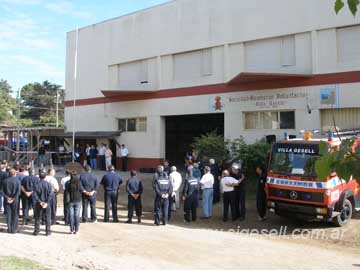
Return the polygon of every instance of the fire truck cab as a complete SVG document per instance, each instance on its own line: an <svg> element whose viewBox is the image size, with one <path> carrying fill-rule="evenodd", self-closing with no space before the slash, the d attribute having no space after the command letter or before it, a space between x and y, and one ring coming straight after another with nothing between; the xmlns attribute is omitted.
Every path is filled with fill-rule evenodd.
<svg viewBox="0 0 360 270"><path fill-rule="evenodd" d="M289 139L285 133L285 139L273 144L269 163L266 187L267 199L267 205L270 211L281 216L293 217L309 221L316 220L327 222L332 221L338 226L342 226L348 223L356 210L360 210L360 186L355 179L344 180L339 178L335 171L325 179L318 179L315 172L315 162L319 157L319 146L321 141L327 142L332 147L337 146L341 144L341 139L332 137L316 139L312 139L310 134L306 133L305 138L297 139ZM353 151L359 152L360 148L360 137L354 144Z"/></svg>

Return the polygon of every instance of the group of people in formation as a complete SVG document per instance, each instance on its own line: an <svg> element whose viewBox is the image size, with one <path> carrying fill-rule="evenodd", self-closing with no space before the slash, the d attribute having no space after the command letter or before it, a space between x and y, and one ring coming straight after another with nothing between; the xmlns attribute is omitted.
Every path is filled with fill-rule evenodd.
<svg viewBox="0 0 360 270"><path fill-rule="evenodd" d="M185 178L178 172L175 166L169 166L169 162L165 161L163 165L159 165L153 178L154 202L154 225L166 225L171 218L171 213L180 208L180 200L184 200L184 223L196 222L200 199L202 202L202 219L211 219L213 211L213 204L220 201L220 193L223 193L223 221L227 222L230 209L232 220L244 220L246 215L245 198L245 178L238 163L233 163L230 170L221 171L212 158L201 168L200 164L188 159ZM53 167L46 170L40 168L37 174L35 169L16 165L12 167L5 160L0 163L0 210L6 215L7 229L8 233L17 233L20 213L20 201L22 205L22 224L27 226L30 221L29 210L33 208L34 230L33 235L40 235L40 225L45 225L46 236L51 234L51 225L59 224L56 219L57 207L57 194L61 191ZM66 176L61 179L60 184L64 192L63 204L65 225L69 226L71 235L79 232L80 221L97 223L96 204L99 185L103 185L104 195L104 222L110 222L110 208L111 208L113 222L119 222L117 211L119 188L123 181L120 175L116 173L113 165L109 165L108 170L101 180L92 172L91 166L86 165L83 172L79 174L71 171L66 171ZM126 182L126 191L128 195L128 216L127 223L132 223L134 210L137 218L137 222L141 224L143 184L137 176L137 171L131 170L129 178ZM259 175L257 198L257 207L260 220L264 220L266 212L266 196L265 192L266 172L260 165L256 170ZM87 215L90 206L90 217Z"/></svg>
<svg viewBox="0 0 360 270"><path fill-rule="evenodd" d="M100 181L97 176L93 173L90 166L86 165L83 172L79 174L71 171L66 171L66 176L62 178L59 185L58 181L55 177L55 171L52 167L46 171L43 169L39 169L38 173L32 168L25 169L25 167L16 165L12 167L8 165L7 161L2 161L0 171L0 210L6 216L7 232L13 234L18 232L18 226L20 214L20 202L22 205L22 225L28 225L31 220L28 210L33 209L34 230L33 235L37 236L40 232L40 226L45 225L46 236L51 235L51 226L59 223L56 218L57 208L57 196L60 190L60 184L64 192L64 221L65 225L70 227L70 234L77 234L79 230L80 221L97 223L96 205L97 193L100 185L103 185L104 195L104 222L110 222L109 213L111 207L113 222L119 222L117 211L119 189L122 182L120 175L115 172L114 166L110 165L108 171ZM126 182L126 190L128 194L128 223L132 222L134 208L138 218L137 222L141 223L142 210L141 203L141 198L143 190L142 182L137 177L137 172L134 170L130 172L130 177ZM90 218L88 215L89 205L90 207Z"/></svg>
<svg viewBox="0 0 360 270"><path fill-rule="evenodd" d="M231 212L231 221L239 220L244 222L246 214L245 196L246 192L245 185L245 177L241 170L240 163L233 163L230 169L221 171L214 159L209 159L209 162L196 162L195 158L191 155L186 158L186 175L183 183L181 174L177 170L175 166L169 166L169 162L165 161L163 165L158 165L153 181L153 188L155 192L154 213L155 225L166 225L169 221L171 217L171 212L179 208L181 198L184 202L184 222L188 223L196 221L197 217L197 209L202 201L202 214L201 219L211 219L213 212L213 204L220 202L220 194L223 193L223 221L227 222L229 218L229 209ZM260 164L256 169L256 173L259 175L256 196L258 216L259 221L264 221L266 218L266 194L265 190L266 176L266 171Z"/></svg>

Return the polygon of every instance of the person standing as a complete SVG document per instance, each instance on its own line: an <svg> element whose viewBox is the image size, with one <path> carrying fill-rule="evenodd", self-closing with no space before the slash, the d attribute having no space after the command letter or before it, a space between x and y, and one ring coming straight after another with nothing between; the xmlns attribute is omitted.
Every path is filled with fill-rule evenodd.
<svg viewBox="0 0 360 270"><path fill-rule="evenodd" d="M99 168L102 170L105 170L106 169L105 164L105 157L106 145L103 143L102 142L98 149L99 160L100 164Z"/></svg>
<svg viewBox="0 0 360 270"><path fill-rule="evenodd" d="M34 194L35 205L34 212L35 222L34 231L33 235L38 236L40 231L40 227L41 217L45 217L46 234L47 236L51 235L51 212L50 203L53 193L51 184L45 180L46 176L45 171L40 171L39 176L40 180L35 187Z"/></svg>
<svg viewBox="0 0 360 270"><path fill-rule="evenodd" d="M169 176L171 172L171 168L170 167L169 162L168 160L164 160L163 165L164 169L164 173L168 174L166 175Z"/></svg>
<svg viewBox="0 0 360 270"><path fill-rule="evenodd" d="M66 194L64 199L68 205L70 230L71 235L72 234L77 234L79 230L80 220L81 195L81 186L79 177L78 177L75 172L71 173L70 180L68 180L65 184L65 193L63 194Z"/></svg>
<svg viewBox="0 0 360 270"><path fill-rule="evenodd" d="M93 222L97 222L96 209L96 194L98 189L99 183L98 179L96 175L92 173L90 166L85 166L85 172L80 175L81 188L82 192L82 221L87 223L88 219L88 206L90 202L91 214L91 221Z"/></svg>
<svg viewBox="0 0 360 270"><path fill-rule="evenodd" d="M86 156L86 161L87 161L86 165L91 165L90 162L90 150L91 148L89 144L86 144L85 152Z"/></svg>
<svg viewBox="0 0 360 270"><path fill-rule="evenodd" d="M228 218L228 214L229 208L230 206L232 219L234 222L237 218L236 213L235 200L235 196L234 185L238 184L238 180L234 179L236 178L231 177L229 171L225 170L224 169L221 181L221 190L223 193L223 222L227 222Z"/></svg>
<svg viewBox="0 0 360 270"><path fill-rule="evenodd" d="M143 187L142 182L137 177L137 172L133 169L130 173L131 178L127 180L126 185L126 190L128 194L128 219L125 223L132 223L133 212L135 207L135 210L138 221L138 223L141 223L142 210L141 195L142 197Z"/></svg>
<svg viewBox="0 0 360 270"><path fill-rule="evenodd" d="M89 151L90 157L90 165L93 170L96 170L97 168L97 159L98 151L94 145L91 145L91 147Z"/></svg>
<svg viewBox="0 0 360 270"><path fill-rule="evenodd" d="M121 147L120 151L121 155L121 161L122 167L122 171L127 171L127 165L129 152L127 148L126 149L125 144L122 144Z"/></svg>
<svg viewBox="0 0 360 270"><path fill-rule="evenodd" d="M49 182L52 188L52 192L50 200L51 218L51 224L54 225L58 224L57 220L56 222L57 204L57 195L59 191L59 185L57 180L55 177L55 171L53 168L49 168L51 169L48 169L48 174L45 179L48 183Z"/></svg>
<svg viewBox="0 0 360 270"><path fill-rule="evenodd" d="M176 166L172 166L171 168L171 172L169 176L170 179L172 184L173 188L172 198L176 197L175 198L175 203L172 203L170 204L174 206L169 210L173 210L175 211L180 208L180 192L179 192L181 184L182 184L182 177L181 175L177 170ZM172 201L174 200L170 200Z"/></svg>
<svg viewBox="0 0 360 270"><path fill-rule="evenodd" d="M69 170L66 170L66 174L65 177L62 178L60 183L63 189L64 194L63 205L64 221L65 225L69 225L69 204L65 199L66 188L66 184L71 178L71 174Z"/></svg>
<svg viewBox="0 0 360 270"><path fill-rule="evenodd" d="M235 203L236 217L241 219L239 220L244 222L246 213L245 198L245 189L244 176L240 169L240 165L237 163L233 163L232 166L230 176L234 178L239 181L239 185L235 186Z"/></svg>
<svg viewBox="0 0 360 270"><path fill-rule="evenodd" d="M112 166L112 156L113 154L110 148L107 146L106 148L105 155L106 171L109 171L110 169L111 164Z"/></svg>
<svg viewBox="0 0 360 270"><path fill-rule="evenodd" d="M14 169L10 169L8 178L4 180L3 185L3 190L5 205L6 218L8 230L7 229L8 232L13 234L17 232L18 220L19 216L18 211L19 196L21 191L21 186L17 178L16 177L16 172Z"/></svg>
<svg viewBox="0 0 360 270"><path fill-rule="evenodd" d="M41 144L41 145L38 151L39 163L39 167L44 168L42 167L46 166L46 149L44 144Z"/></svg>
<svg viewBox="0 0 360 270"><path fill-rule="evenodd" d="M4 197L2 188L2 184L5 179L8 178L8 174L6 170L7 165L7 161L3 160L0 165L0 213L3 213L4 211Z"/></svg>
<svg viewBox="0 0 360 270"><path fill-rule="evenodd" d="M213 194L213 192L214 178L210 171L211 170L209 166L205 166L204 170L204 174L200 181L203 192L202 200L203 204L203 217L204 219L208 219L212 217Z"/></svg>
<svg viewBox="0 0 360 270"><path fill-rule="evenodd" d="M105 205L104 212L104 222L109 222L109 211L110 205L111 203L113 222L119 222L117 212L118 194L121 183L122 185L122 180L120 176L120 175L115 172L115 168L112 164L109 167L109 172L104 175L101 181L102 186L103 184L104 192L104 201Z"/></svg>
<svg viewBox="0 0 360 270"><path fill-rule="evenodd" d="M39 179L35 174L35 168L31 168L27 171L29 172L29 176L27 176L23 179L21 188L22 192L21 196L22 200L23 214L23 225L27 225L29 221L29 209L32 208L34 209L34 198L33 193L35 188L37 184L40 180Z"/></svg>
<svg viewBox="0 0 360 270"><path fill-rule="evenodd" d="M197 216L198 194L200 189L200 181L190 173L188 178L186 178L183 189L182 193L182 197L184 201L184 218L185 222L189 223L192 221L196 221L197 217ZM191 217L190 219L190 215L191 213Z"/></svg>
<svg viewBox="0 0 360 270"><path fill-rule="evenodd" d="M256 199L257 205L257 209L259 217L259 221L263 221L266 220L266 209L267 211L266 202L266 193L265 188L267 176L266 171L262 166L257 166L256 171L256 172L259 176L257 187Z"/></svg>
<svg viewBox="0 0 360 270"><path fill-rule="evenodd" d="M209 166L211 170L211 173L214 177L214 187L213 185L214 190L213 203L215 204L219 202L220 202L220 178L221 173L220 169L218 165L215 161L214 159L209 159Z"/></svg>
<svg viewBox="0 0 360 270"><path fill-rule="evenodd" d="M162 214L162 224L165 225L169 222L168 221L169 199L171 195L173 190L171 182L167 176L164 172L162 165L161 167L158 167L157 178L155 181L155 204L154 202L155 208L155 214L154 212L155 219L155 223L157 226L160 225L160 211Z"/></svg>

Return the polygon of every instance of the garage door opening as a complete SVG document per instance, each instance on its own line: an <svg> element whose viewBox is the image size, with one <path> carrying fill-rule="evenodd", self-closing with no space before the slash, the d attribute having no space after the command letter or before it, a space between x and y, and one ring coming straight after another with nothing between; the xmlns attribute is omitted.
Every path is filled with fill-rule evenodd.
<svg viewBox="0 0 360 270"><path fill-rule="evenodd" d="M186 153L192 150L191 145L193 142L194 137L199 137L199 136L210 132L216 130L219 135L224 135L224 113L218 113L216 114L205 114L191 115L171 116L165 117L166 121L166 157L170 162L170 163L182 168L184 167L184 160Z"/></svg>

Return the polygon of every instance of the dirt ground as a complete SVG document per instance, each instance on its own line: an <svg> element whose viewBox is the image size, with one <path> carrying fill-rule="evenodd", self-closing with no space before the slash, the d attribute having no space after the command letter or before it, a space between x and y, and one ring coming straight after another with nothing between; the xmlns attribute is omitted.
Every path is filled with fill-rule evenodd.
<svg viewBox="0 0 360 270"><path fill-rule="evenodd" d="M255 201L249 199L247 203L248 214L246 222L221 222L222 203L215 205L213 218L209 220L200 220L189 225L183 223L183 212L180 208L173 216L170 225L157 227L153 223L153 192L151 188L151 175L143 174L139 176L144 182L143 209L144 215L142 224L102 223L103 214L102 191L99 191L97 210L99 222L95 224L88 223L80 225L80 235L69 235L69 228L61 224L52 227L53 233L51 237L40 236L36 237L32 236L33 224L19 227L21 233L14 235L0 232L0 256L17 256L31 259L55 269L95 269L99 270L136 269L188 269L232 269L236 268L253 269L360 269L360 220L359 215L343 228L337 228L328 224L318 223L300 223L269 214L266 221L258 223L255 208ZM126 213L127 197L123 183L120 192L119 207L120 221L126 221ZM58 196L58 218L62 221L62 195ZM5 219L0 217L0 230L5 231ZM97 172L98 176L102 176L102 172ZM197 216L201 216L201 207ZM126 180L128 175L122 174Z"/></svg>

